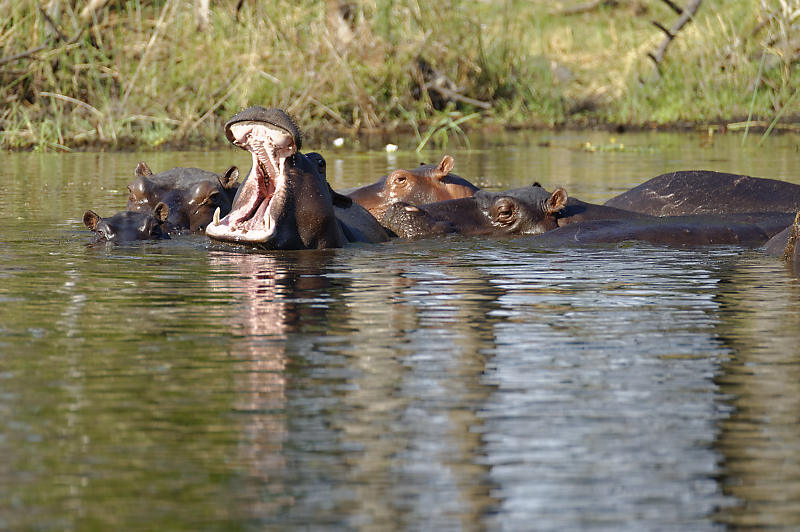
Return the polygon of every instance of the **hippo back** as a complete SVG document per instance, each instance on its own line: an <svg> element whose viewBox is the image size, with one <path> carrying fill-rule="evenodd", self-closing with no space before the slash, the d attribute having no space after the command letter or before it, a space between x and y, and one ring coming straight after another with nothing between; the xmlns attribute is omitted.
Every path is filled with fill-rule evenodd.
<svg viewBox="0 0 800 532"><path fill-rule="evenodd" d="M757 178L741 175L707 171L679 171L658 176L607 201L604 205L631 211L659 216L670 216L696 214L716 214L758 212L797 212L800 208L800 185L772 179Z"/></svg>

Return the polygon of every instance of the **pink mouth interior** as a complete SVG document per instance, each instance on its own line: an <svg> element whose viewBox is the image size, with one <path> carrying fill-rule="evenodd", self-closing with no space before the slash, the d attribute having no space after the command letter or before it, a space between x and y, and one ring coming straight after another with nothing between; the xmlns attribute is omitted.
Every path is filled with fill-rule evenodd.
<svg viewBox="0 0 800 532"><path fill-rule="evenodd" d="M228 225L232 231L242 230L245 232L253 230L264 230L275 222L266 218L270 215L269 208L277 190L285 185L285 160L296 152L294 138L285 131L270 126L262 122L243 122L231 126L235 144L245 148L253 154L253 169L243 185L243 189L234 205L230 214L219 222L223 225Z"/></svg>

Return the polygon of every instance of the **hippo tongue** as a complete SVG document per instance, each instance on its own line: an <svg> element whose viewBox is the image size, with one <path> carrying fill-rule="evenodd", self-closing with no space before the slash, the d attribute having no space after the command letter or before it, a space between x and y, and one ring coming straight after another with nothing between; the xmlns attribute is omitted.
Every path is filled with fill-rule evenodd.
<svg viewBox="0 0 800 532"><path fill-rule="evenodd" d="M286 159L296 153L297 149L292 135L281 129L262 122L248 121L234 124L230 128L235 144L244 148L253 154L253 166L229 215L221 221L221 228L215 220L209 233L211 237L218 233L228 233L229 238L239 230L246 232L257 230L258 236L252 234L252 238L263 238L270 235L275 225L277 213L273 213L270 208L272 200L276 193L284 193L286 177Z"/></svg>

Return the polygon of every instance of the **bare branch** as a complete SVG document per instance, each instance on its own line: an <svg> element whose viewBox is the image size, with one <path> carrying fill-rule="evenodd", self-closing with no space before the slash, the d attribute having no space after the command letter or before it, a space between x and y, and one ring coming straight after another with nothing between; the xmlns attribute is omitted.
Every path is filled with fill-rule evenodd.
<svg viewBox="0 0 800 532"><path fill-rule="evenodd" d="M431 89L436 91L446 98L453 100L460 101L467 104L487 110L492 108L492 104L464 96L457 92L436 84L426 83L423 89L431 90Z"/></svg>
<svg viewBox="0 0 800 532"><path fill-rule="evenodd" d="M670 0L661 0L666 4L674 11L679 15L683 15L683 9L681 8Z"/></svg>
<svg viewBox="0 0 800 532"><path fill-rule="evenodd" d="M46 48L46 45L42 45L35 48L4 58L0 58L0 66L17 60L26 58L31 56Z"/></svg>
<svg viewBox="0 0 800 532"><path fill-rule="evenodd" d="M671 39L672 39L676 36L674 34L670 32L670 30L665 27L657 21L652 21L652 24L658 28L664 33Z"/></svg>
<svg viewBox="0 0 800 532"><path fill-rule="evenodd" d="M85 23L91 21L94 17L96 12L103 8L110 0L90 0L88 4L84 8L81 12L79 16L81 20Z"/></svg>
<svg viewBox="0 0 800 532"><path fill-rule="evenodd" d="M666 53L667 49L678 33L688 22L690 22L700 7L702 0L691 0L686 8L678 19L669 30L654 22L654 24L667 34L659 47L654 54L648 53L648 56L653 60L655 73L660 77L660 71L659 67Z"/></svg>

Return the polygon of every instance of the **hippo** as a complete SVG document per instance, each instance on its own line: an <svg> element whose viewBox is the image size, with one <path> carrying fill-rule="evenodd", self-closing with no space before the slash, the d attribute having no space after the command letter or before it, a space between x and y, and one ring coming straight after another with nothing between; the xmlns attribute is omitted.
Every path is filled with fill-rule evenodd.
<svg viewBox="0 0 800 532"><path fill-rule="evenodd" d="M214 212L212 222L206 227L206 235L213 240L266 249L312 249L341 247L349 242L383 242L391 237L370 213L350 198L334 192L320 171L323 160L317 153L312 158L301 153L301 134L294 122L283 110L253 106L238 113L225 124L226 138L235 145L252 153L252 167L236 195L230 213L221 219L221 208Z"/></svg>
<svg viewBox="0 0 800 532"><path fill-rule="evenodd" d="M140 161L135 171L135 180L128 185L129 195L127 210L134 212L150 212L156 203L163 202L170 207L170 215L166 225L170 231L177 232L187 230L194 232L202 232L211 220L214 212L218 208L226 214L230 211L233 199L238 187L237 181L239 172L235 166L230 167L224 174L220 175L203 169L176 167L154 175L146 163Z"/></svg>
<svg viewBox="0 0 800 532"><path fill-rule="evenodd" d="M798 238L800 238L800 212L798 212L792 224L779 233L773 236L765 245L765 252L771 255L780 257L784 260L796 264L800 264L800 248L798 245Z"/></svg>
<svg viewBox="0 0 800 532"><path fill-rule="evenodd" d="M419 205L460 198L470 197L479 189L467 180L451 172L454 166L454 158L446 154L438 165L423 164L412 170L398 169L368 185L341 192L368 210L376 219L381 220L384 213L390 204L400 201L415 205Z"/></svg>
<svg viewBox="0 0 800 532"><path fill-rule="evenodd" d="M384 215L383 224L400 237L413 238L434 236L451 233L492 236L549 235L541 241L571 243L593 243L637 240L674 245L734 244L759 246L791 222L793 215L786 213L740 213L723 216L699 215L676 217L657 217L584 202L568 196L564 188L558 188L551 194L538 185L501 192L479 191L472 197L419 206L400 202L390 206Z"/></svg>
<svg viewBox="0 0 800 532"><path fill-rule="evenodd" d="M695 214L719 214L753 212L787 212L796 213L800 208L800 185L772 179L756 178L742 175L705 171L679 171L658 176L607 201L604 205L632 211L659 216L669 216Z"/></svg>
<svg viewBox="0 0 800 532"><path fill-rule="evenodd" d="M160 202L149 212L138 212L124 211L107 218L102 218L92 210L87 210L83 216L83 221L86 227L95 232L95 242L112 242L116 243L143 240L170 239L169 235L164 226L169 216L169 208L164 202Z"/></svg>
<svg viewBox="0 0 800 532"><path fill-rule="evenodd" d="M755 217L704 215L670 216L653 218L589 220L563 226L557 229L531 237L528 242L539 246L558 247L569 245L606 244L635 241L674 247L682 247L716 245L735 245L758 248L790 220L792 215L787 213L764 213Z"/></svg>
<svg viewBox="0 0 800 532"><path fill-rule="evenodd" d="M609 207L587 203L568 196L566 190L560 187L550 193L536 183L530 186L498 192L479 190L472 197L455 199L418 206L403 202L398 202L388 207L382 218L382 224L397 235L406 238L418 238L455 232L466 235L504 236L536 234L555 229L563 225L593 219L629 219L653 217Z"/></svg>

